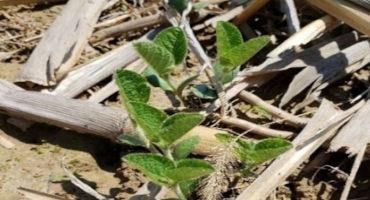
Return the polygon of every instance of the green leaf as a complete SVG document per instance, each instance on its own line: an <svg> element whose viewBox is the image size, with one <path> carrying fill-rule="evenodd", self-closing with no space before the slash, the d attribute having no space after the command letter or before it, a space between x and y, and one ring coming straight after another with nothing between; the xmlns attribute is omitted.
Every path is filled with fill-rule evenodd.
<svg viewBox="0 0 370 200"><path fill-rule="evenodd" d="M254 149L256 153L256 155L254 159L257 163L262 163L266 161L274 158L292 148L292 144L288 141L284 139L278 138L268 138L270 139L265 139L260 141L256 143Z"/></svg>
<svg viewBox="0 0 370 200"><path fill-rule="evenodd" d="M188 0L169 0L168 4L173 8L177 10L177 11L181 13L185 10L186 10L188 2Z"/></svg>
<svg viewBox="0 0 370 200"><path fill-rule="evenodd" d="M243 39L241 34L237 27L234 25L228 22L221 21L217 23L216 29L217 45L218 57L219 57L227 52L231 49L243 43Z"/></svg>
<svg viewBox="0 0 370 200"><path fill-rule="evenodd" d="M255 159L256 155L254 149L255 143L252 141L250 140L240 139L235 143L234 148L234 150L236 154L242 162L243 161L249 168L252 164L253 166L258 164Z"/></svg>
<svg viewBox="0 0 370 200"><path fill-rule="evenodd" d="M191 88L192 93L196 96L202 99L208 99L210 100L215 99L217 98L217 94L216 90L212 89L206 85L204 84L199 84L201 85L197 85Z"/></svg>
<svg viewBox="0 0 370 200"><path fill-rule="evenodd" d="M153 69L157 71L158 74L162 77L166 77L172 70L174 68L175 62L173 55L165 48L159 45L152 42L139 42L134 44L135 49L136 49L141 56Z"/></svg>
<svg viewBox="0 0 370 200"><path fill-rule="evenodd" d="M253 141L240 138L235 142L236 137L229 134L219 133L221 134L216 134L216 138L221 142L225 144L229 144L235 141L234 150L235 154L239 157L239 159L246 163L248 167L260 164L264 162L274 158L288 150L292 148L292 144L287 140L279 138L270 138L262 140L258 142Z"/></svg>
<svg viewBox="0 0 370 200"><path fill-rule="evenodd" d="M180 142L181 143L177 144L173 152L173 156L175 159L176 160L185 159L190 154L197 144L199 144L200 140L200 137L198 136L194 136L192 137Z"/></svg>
<svg viewBox="0 0 370 200"><path fill-rule="evenodd" d="M176 66L177 65L183 62L186 56L187 52L187 42L186 37L182 29L178 27L169 27L171 28L167 28L162 31L155 37L154 42L155 43L162 47L163 47L173 55Z"/></svg>
<svg viewBox="0 0 370 200"><path fill-rule="evenodd" d="M178 161L176 168L168 170L165 172L166 176L170 178L176 182L180 182L190 180L194 180L200 178L209 174L213 172L214 168L207 162L199 159L186 159Z"/></svg>
<svg viewBox="0 0 370 200"><path fill-rule="evenodd" d="M116 83L118 85L120 92L120 94L125 102L130 102L132 101L145 103L149 100L150 94L150 89L146 82L145 78L138 74L134 72L126 70L118 70L115 75Z"/></svg>
<svg viewBox="0 0 370 200"><path fill-rule="evenodd" d="M169 178L166 176L165 172L175 168L175 167L174 163L170 160L162 156L154 154L136 153L134 154L130 154L123 157L123 159L129 166L139 170L154 182L160 185L172 185L173 181Z"/></svg>
<svg viewBox="0 0 370 200"><path fill-rule="evenodd" d="M265 139L258 142L254 142L245 140L239 140L238 142L239 146L237 147L236 151L242 161L249 165L257 165L267 161L276 157L288 150L292 147L292 144L288 141L283 139L277 138L272 138L270 139Z"/></svg>
<svg viewBox="0 0 370 200"><path fill-rule="evenodd" d="M197 188L199 184L199 179L194 179L196 180L184 181L179 183L179 186L183 194L186 198L190 198L192 194Z"/></svg>
<svg viewBox="0 0 370 200"><path fill-rule="evenodd" d="M163 141L164 145L166 146L170 145L178 139L180 138L196 126L201 123L204 119L202 115L194 113L176 113L165 120L162 124L158 132L159 132L159 136Z"/></svg>
<svg viewBox="0 0 370 200"><path fill-rule="evenodd" d="M151 106L147 105L143 103L135 102L131 102L128 110L131 110L130 115L131 113L131 116L143 131L148 139L153 142L157 142L159 141L158 134L159 129L164 121L166 120L167 116L165 113Z"/></svg>
<svg viewBox="0 0 370 200"><path fill-rule="evenodd" d="M268 44L270 40L268 36L262 36L250 40L237 46L236 46L220 55L219 59L220 65L224 66L224 70L225 72L229 72L233 70L237 67L241 65L246 62L256 54L264 47Z"/></svg>
<svg viewBox="0 0 370 200"><path fill-rule="evenodd" d="M130 134L124 133L126 134L122 134L117 138L120 143L129 145L134 146L146 147L146 144L144 140L137 134Z"/></svg>
<svg viewBox="0 0 370 200"><path fill-rule="evenodd" d="M148 67L143 73L143 74L147 79L148 82L155 87L159 87L165 91L169 91L173 92L174 90L171 86L169 82L161 78L157 73L152 67Z"/></svg>

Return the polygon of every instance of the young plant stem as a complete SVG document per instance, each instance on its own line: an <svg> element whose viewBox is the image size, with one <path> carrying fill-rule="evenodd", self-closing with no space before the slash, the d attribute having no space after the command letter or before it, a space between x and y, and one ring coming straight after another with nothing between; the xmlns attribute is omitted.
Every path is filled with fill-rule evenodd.
<svg viewBox="0 0 370 200"><path fill-rule="evenodd" d="M182 91L180 91L179 92L178 87L175 87L168 79L166 80L168 84L172 89L172 92L177 98L180 102L181 106L187 106L186 100L184 99L182 95Z"/></svg>
<svg viewBox="0 0 370 200"><path fill-rule="evenodd" d="M182 94L182 91L177 90L173 93L176 95L180 101L180 102L183 107L187 107L188 106L188 102L187 104L186 100Z"/></svg>
<svg viewBox="0 0 370 200"><path fill-rule="evenodd" d="M164 79L168 84L174 93L176 93L177 89L178 88L174 86L171 81L167 78L165 79Z"/></svg>
<svg viewBox="0 0 370 200"><path fill-rule="evenodd" d="M178 197L179 199L183 200L187 200L187 199L181 190L180 186L181 185L177 184L173 187L173 189ZM174 158L172 154L171 148L167 148L166 150L165 148L164 154L165 152L165 157L166 157L171 160L174 161ZM176 163L175 164L176 166Z"/></svg>
<svg viewBox="0 0 370 200"><path fill-rule="evenodd" d="M184 195L181 189L179 184L176 184L175 188L175 192L176 194L179 198L179 199L183 200L187 200L186 196Z"/></svg>
<svg viewBox="0 0 370 200"><path fill-rule="evenodd" d="M221 109L221 117L223 117L227 115L227 112L229 108L229 105L226 98L226 94L222 84L216 77L214 74L213 70L212 70L209 68L205 68L205 71L215 89L216 89L217 94L220 100L221 106L220 111Z"/></svg>
<svg viewBox="0 0 370 200"><path fill-rule="evenodd" d="M166 148L168 149L165 149L164 154L165 152L165 157L166 157L171 160L174 161L174 159L170 148Z"/></svg>

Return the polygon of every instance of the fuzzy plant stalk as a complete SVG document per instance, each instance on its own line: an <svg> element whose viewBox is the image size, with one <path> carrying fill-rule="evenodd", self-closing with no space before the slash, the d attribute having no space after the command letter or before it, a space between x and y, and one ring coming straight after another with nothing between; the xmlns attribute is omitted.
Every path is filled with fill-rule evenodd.
<svg viewBox="0 0 370 200"><path fill-rule="evenodd" d="M184 135L204 120L203 115L196 113L187 113L181 112L170 116L154 107L147 104L150 97L150 89L144 77L134 72L125 70L118 70L115 76L124 107L126 108L137 129L137 134L129 136L126 134L119 138L121 142L127 144L144 147L155 150L156 153L135 153L129 154L123 157L123 161L130 166L139 170L149 178L153 182L159 185L171 188L174 190L180 199L186 199L192 192L200 178L204 177L213 172L213 167L206 161L199 159L188 158L192 150L199 142L199 137L192 137L187 139L181 140Z"/></svg>

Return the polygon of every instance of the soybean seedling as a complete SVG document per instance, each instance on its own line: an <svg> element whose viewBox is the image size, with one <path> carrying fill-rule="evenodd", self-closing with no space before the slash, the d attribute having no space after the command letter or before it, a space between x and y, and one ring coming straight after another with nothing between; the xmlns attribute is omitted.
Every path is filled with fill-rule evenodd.
<svg viewBox="0 0 370 200"><path fill-rule="evenodd" d="M198 179L209 174L213 171L213 167L208 163L200 159L189 159L188 156L199 141L199 137L193 137L180 141L178 140L192 129L203 121L204 117L196 113L187 113L181 112L170 116L158 109L147 104L150 96L150 89L144 77L134 72L125 70L121 70L116 73L116 80L124 106L127 110L131 118L136 125L138 132L137 137L124 135L120 138L122 142L133 145L144 146L156 153L134 153L124 156L123 159L128 165L139 170L155 183L174 189L180 199L185 199L191 193L191 189L196 183Z"/></svg>
<svg viewBox="0 0 370 200"><path fill-rule="evenodd" d="M229 83L236 77L240 70L240 66L248 61L267 45L270 41L269 36L262 36L251 39L246 42L244 42L242 35L236 26L228 22L221 21L217 23L216 30L216 39L217 55L216 60L213 66L213 69L217 79L219 81L223 84ZM192 88L192 90L195 95L201 98L208 99L213 99L217 97L215 91L207 85L198 85Z"/></svg>
<svg viewBox="0 0 370 200"><path fill-rule="evenodd" d="M269 160L273 159L283 153L292 148L292 144L287 140L280 138L269 138L257 141L253 141L233 136L229 134L225 134L217 134L216 137L218 140L226 145L231 147L233 153L243 164L243 169L240 171L244 174L250 174L252 168Z"/></svg>

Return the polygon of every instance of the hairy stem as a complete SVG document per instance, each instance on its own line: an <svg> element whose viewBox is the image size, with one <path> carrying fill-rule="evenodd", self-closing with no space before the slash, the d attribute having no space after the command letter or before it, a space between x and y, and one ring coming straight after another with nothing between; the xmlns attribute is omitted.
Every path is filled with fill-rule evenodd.
<svg viewBox="0 0 370 200"><path fill-rule="evenodd" d="M166 157L171 160L174 161L174 159L170 148L166 148L168 149L165 149L164 154L165 152L165 157Z"/></svg>
<svg viewBox="0 0 370 200"><path fill-rule="evenodd" d="M171 91L174 96L177 97L177 101L178 99L181 105L179 106L185 106L187 105L186 101L183 96L182 94L182 90L179 90L179 87L174 86L170 81L171 80L166 79L166 81L171 88L173 90Z"/></svg>
<svg viewBox="0 0 370 200"><path fill-rule="evenodd" d="M183 200L187 200L186 196L184 195L181 189L179 184L176 184L175 189L175 191L176 193L179 198L179 199Z"/></svg>
<svg viewBox="0 0 370 200"><path fill-rule="evenodd" d="M214 73L210 68L206 68L205 71L215 89L216 89L217 94L220 100L221 106L221 117L223 117L227 115L227 112L229 108L229 105L226 98L226 93L221 82L218 80L214 74Z"/></svg>
<svg viewBox="0 0 370 200"><path fill-rule="evenodd" d="M221 116L225 116L227 111L228 106L226 96L226 94L223 88L222 83L216 79L212 70L212 63L210 59L207 55L206 53L197 39L192 29L188 20L184 15L182 19L181 25L187 36L189 40L188 41L189 46L192 52L194 53L201 64L206 71L207 76L210 78L212 84L216 90L221 104ZM193 5L189 2L188 6L188 10L190 10L192 6ZM203 68L201 71L202 72Z"/></svg>

